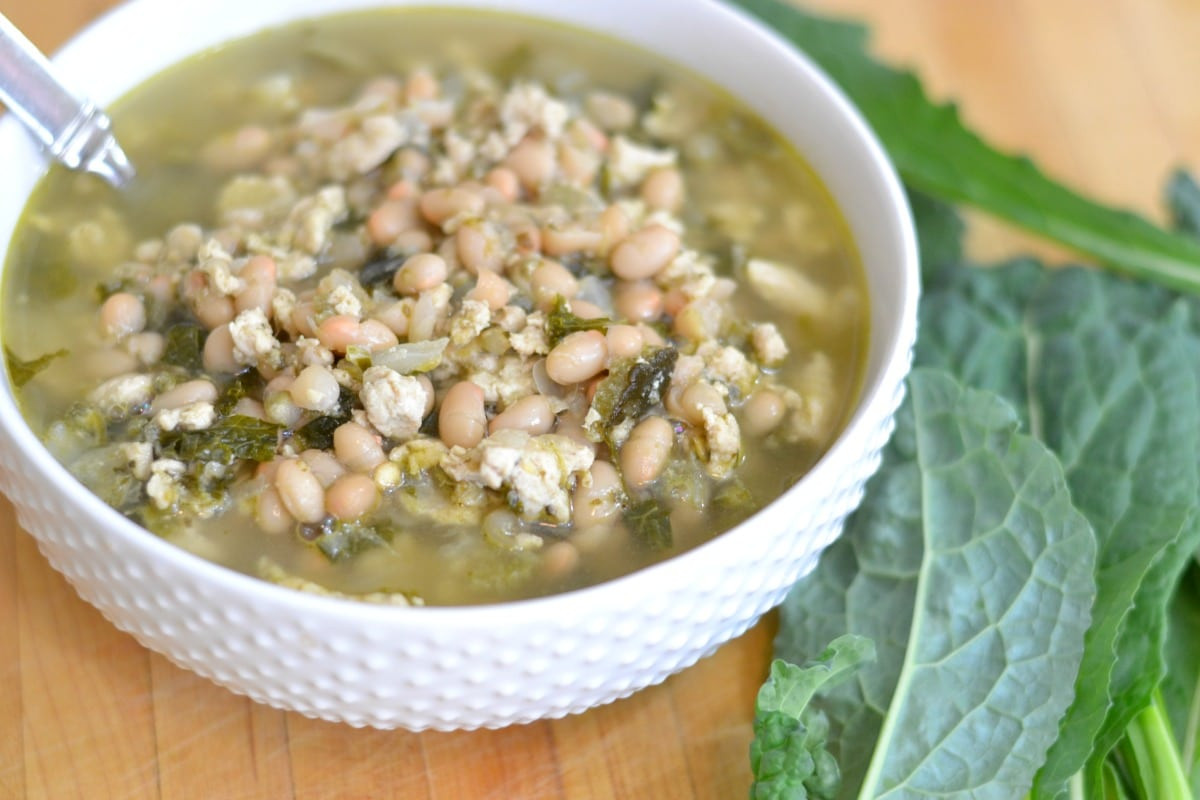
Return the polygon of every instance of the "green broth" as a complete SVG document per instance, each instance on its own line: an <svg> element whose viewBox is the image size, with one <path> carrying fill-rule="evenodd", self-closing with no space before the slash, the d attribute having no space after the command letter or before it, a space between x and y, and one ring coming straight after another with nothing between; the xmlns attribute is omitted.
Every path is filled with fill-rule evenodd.
<svg viewBox="0 0 1200 800"><path fill-rule="evenodd" d="M627 96L644 109L664 91L703 112L703 120L678 150L689 198L680 214L686 247L716 255L718 273L740 277L746 249L755 258L794 264L842 305L834 324L797 317L769 306L750 290L740 289L730 300L733 316L775 323L794 354L823 353L831 364L832 420L814 440L785 443L767 437L746 445L735 475L761 508L812 467L839 431L854 401L865 364L867 309L865 281L852 243L824 187L796 153L761 121L710 85L652 55L595 35L516 17L477 13L413 10L358 13L290 25L223 46L179 64L138 87L112 109L116 130L140 174L132 191L120 195L91 178L54 168L36 189L14 238L5 274L3 336L9 350L27 359L61 348L70 351L18 391L22 411L41 436L96 384L96 354L106 346L97 331L98 290L143 240L156 239L181 221L216 226L215 200L227 176L206 165L201 153L214 137L248 123L283 125L300 108L344 104L366 79L428 66L452 93L466 68L477 68L504 81L533 80L569 100L597 88ZM403 591L431 604L468 604L542 595L601 582L699 545L751 513L751 507L722 508L715 492L700 511L681 507L672 516L673 546L665 550L646 548L619 525L607 532L551 530L545 541L579 537L579 566L563 575L549 575L538 552L503 550L484 540L476 525L434 524L405 510L402 486L385 495L375 517L389 517L387 542L335 563L301 536L262 533L245 512L262 486L244 481L234 485L229 510L212 520L172 519L152 528L178 545L237 570L261 574L264 555L288 574L343 594ZM803 360L790 360L762 373L783 386L802 381ZM305 286L313 286L329 269L318 257L319 271ZM723 154L714 160L703 155L715 146Z"/></svg>

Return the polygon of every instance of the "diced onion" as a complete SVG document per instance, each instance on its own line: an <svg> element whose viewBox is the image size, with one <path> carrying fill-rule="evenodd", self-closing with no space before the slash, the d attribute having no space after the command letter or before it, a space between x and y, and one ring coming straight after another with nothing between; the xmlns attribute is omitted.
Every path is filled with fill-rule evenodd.
<svg viewBox="0 0 1200 800"><path fill-rule="evenodd" d="M444 338L399 344L374 355L371 362L375 365L388 367L403 375L428 372L440 365L445 350L449 342L449 338Z"/></svg>

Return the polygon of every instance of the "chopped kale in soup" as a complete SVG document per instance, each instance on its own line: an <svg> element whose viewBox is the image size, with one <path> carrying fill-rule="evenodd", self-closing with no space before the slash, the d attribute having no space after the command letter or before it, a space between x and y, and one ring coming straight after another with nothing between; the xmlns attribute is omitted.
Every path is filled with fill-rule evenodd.
<svg viewBox="0 0 1200 800"><path fill-rule="evenodd" d="M461 605L536 596L602 582L701 544L770 502L815 463L837 434L855 397L865 357L867 308L863 277L844 228L820 183L785 142L735 101L685 72L614 42L522 19L421 10L354 14L270 31L184 62L136 90L115 109L116 127L141 172L133 189L121 195L89 177L52 170L29 204L10 253L5 285L5 350L24 413L57 458L105 501L165 539L216 562L298 589L377 602Z"/></svg>

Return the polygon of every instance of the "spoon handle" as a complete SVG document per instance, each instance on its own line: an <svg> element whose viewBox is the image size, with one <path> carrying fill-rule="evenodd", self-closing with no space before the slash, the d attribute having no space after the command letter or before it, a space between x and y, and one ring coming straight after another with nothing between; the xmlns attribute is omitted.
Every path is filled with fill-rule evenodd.
<svg viewBox="0 0 1200 800"><path fill-rule="evenodd" d="M133 177L134 170L112 134L110 118L91 102L79 99L56 79L45 56L4 16L0 13L0 100L52 156L71 169L81 169L98 175L115 186L121 186Z"/></svg>

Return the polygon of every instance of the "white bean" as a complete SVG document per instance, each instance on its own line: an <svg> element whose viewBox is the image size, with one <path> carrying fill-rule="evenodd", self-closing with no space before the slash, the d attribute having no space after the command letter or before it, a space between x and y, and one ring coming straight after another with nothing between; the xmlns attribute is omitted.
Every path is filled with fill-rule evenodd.
<svg viewBox="0 0 1200 800"><path fill-rule="evenodd" d="M236 312L240 313L251 308L258 308L266 313L270 313L272 300L276 287L277 266L274 259L265 255L256 255L249 260L241 270L240 275L244 282L244 286L235 297L234 303Z"/></svg>
<svg viewBox="0 0 1200 800"><path fill-rule="evenodd" d="M629 99L619 94L602 91L596 91L589 94L585 100L585 108L588 116L603 128L613 131L621 131L630 128L637 122L637 109Z"/></svg>
<svg viewBox="0 0 1200 800"><path fill-rule="evenodd" d="M576 298L568 301L568 309L576 316L586 320L593 319L599 319L606 316L605 311L598 306L590 302Z"/></svg>
<svg viewBox="0 0 1200 800"><path fill-rule="evenodd" d="M379 247L393 246L400 235L416 228L420 223L416 200L412 198L399 198L386 200L371 212L367 219L366 230L371 241Z"/></svg>
<svg viewBox="0 0 1200 800"><path fill-rule="evenodd" d="M237 415L250 417L261 420L266 421L265 408L261 402L251 397L242 397L236 402L231 411L231 415Z"/></svg>
<svg viewBox="0 0 1200 800"><path fill-rule="evenodd" d="M333 434L334 451L338 459L350 469L356 472L366 473L371 471L386 460L380 441L369 429L355 422L347 422L337 428Z"/></svg>
<svg viewBox="0 0 1200 800"><path fill-rule="evenodd" d="M650 208L664 210L673 212L679 209L684 200L684 184L681 174L678 169L669 167L652 170L643 182L641 189L642 198Z"/></svg>
<svg viewBox="0 0 1200 800"><path fill-rule="evenodd" d="M318 449L307 449L300 454L300 458L319 482L323 488L327 488L346 473L345 467L329 452Z"/></svg>
<svg viewBox="0 0 1200 800"><path fill-rule="evenodd" d="M202 358L205 370L209 372L234 373L238 371L241 366L234 357L234 343L228 324L223 324L211 330L205 341Z"/></svg>
<svg viewBox="0 0 1200 800"><path fill-rule="evenodd" d="M617 277L627 280L637 280L654 276L673 260L680 250L681 243L678 234L662 225L652 224L632 234L614 248L610 257L610 265L613 272Z"/></svg>
<svg viewBox="0 0 1200 800"><path fill-rule="evenodd" d="M609 326L606 335L610 364L613 360L634 357L640 354L645 344L644 337L639 329L630 325L613 324Z"/></svg>
<svg viewBox="0 0 1200 800"><path fill-rule="evenodd" d="M580 554L575 545L568 541L557 541L544 548L542 555L542 562L544 573L551 578L560 578L572 572L578 567L580 560Z"/></svg>
<svg viewBox="0 0 1200 800"><path fill-rule="evenodd" d="M599 228L603 236L605 250L610 250L628 236L630 232L631 222L627 213L619 205L611 205L599 217Z"/></svg>
<svg viewBox="0 0 1200 800"><path fill-rule="evenodd" d="M468 292L466 298L486 303L491 310L495 311L507 305L511 295L511 288L507 281L496 272L490 271L483 271L478 273L475 287Z"/></svg>
<svg viewBox="0 0 1200 800"><path fill-rule="evenodd" d="M618 281L614 289L614 308L621 317L631 322L650 322L659 318L663 312L663 292L650 281L638 281L634 282Z"/></svg>
<svg viewBox="0 0 1200 800"><path fill-rule="evenodd" d="M124 342L125 350L137 359L140 364L148 366L157 363L161 358L165 350L165 339L163 335L152 331L145 331L129 335Z"/></svg>
<svg viewBox="0 0 1200 800"><path fill-rule="evenodd" d="M679 398L679 404L685 419L694 425L701 425L704 421L704 409L710 409L722 415L726 412L726 405L723 396L710 384L704 381L698 381L689 385L682 393Z"/></svg>
<svg viewBox="0 0 1200 800"><path fill-rule="evenodd" d="M386 350L397 345L399 341L395 332L383 321L376 319L366 319L360 323L358 335L358 344L366 348L373 353Z"/></svg>
<svg viewBox="0 0 1200 800"><path fill-rule="evenodd" d="M336 408L340 393L340 385L330 370L324 366L313 364L303 369L292 384L289 391L296 405L305 409L326 414Z"/></svg>
<svg viewBox="0 0 1200 800"><path fill-rule="evenodd" d="M556 166L555 150L553 144L545 140L534 138L526 138L515 146L505 160L504 165L516 174L524 188L535 192L553 177Z"/></svg>
<svg viewBox="0 0 1200 800"><path fill-rule="evenodd" d="M449 272L447 262L441 256L430 253L419 253L408 258L394 275L393 286L398 293L412 295L435 288L445 282Z"/></svg>
<svg viewBox="0 0 1200 800"><path fill-rule="evenodd" d="M569 270L557 261L545 260L531 273L530 282L534 296L539 305L545 305L552 302L558 295L568 299L573 298L579 291L579 282Z"/></svg>
<svg viewBox="0 0 1200 800"><path fill-rule="evenodd" d="M102 331L105 335L112 338L120 338L143 330L146 324L146 311L141 298L126 292L117 292L108 297L101 306L100 315Z"/></svg>
<svg viewBox="0 0 1200 800"><path fill-rule="evenodd" d="M747 398L741 409L742 428L749 436L764 436L776 428L782 421L786 413L786 405L782 397L775 391L768 389L760 389Z"/></svg>
<svg viewBox="0 0 1200 800"><path fill-rule="evenodd" d="M487 224L476 222L462 225L455 235L456 250L459 261L469 272L476 274L486 271L499 271L503 265L503 253L498 236Z"/></svg>
<svg viewBox="0 0 1200 800"><path fill-rule="evenodd" d="M259 526L264 532L275 535L286 533L291 529L295 522L291 514L284 505L280 495L274 487L265 487L257 497L255 518Z"/></svg>
<svg viewBox="0 0 1200 800"><path fill-rule="evenodd" d="M376 312L376 318L390 329L397 337L407 337L409 325L409 316L413 306L412 298L406 298L390 304Z"/></svg>
<svg viewBox="0 0 1200 800"><path fill-rule="evenodd" d="M377 504L378 492L375 482L371 477L361 474L348 474L338 478L325 492L325 505L331 515L340 520L351 520L356 519L369 511Z"/></svg>
<svg viewBox="0 0 1200 800"><path fill-rule="evenodd" d="M275 486L284 507L291 515L302 523L313 524L321 521L325 517L324 498L324 490L318 478L313 474L308 465L298 459L286 459L279 464L275 477Z"/></svg>
<svg viewBox="0 0 1200 800"><path fill-rule="evenodd" d="M460 186L460 187L433 189L422 195L418 203L421 214L431 223L440 227L443 223L460 214L478 215L484 208L484 201L481 193Z"/></svg>
<svg viewBox="0 0 1200 800"><path fill-rule="evenodd" d="M193 301L193 312L202 325L210 330L222 324L230 322L236 315L235 303L232 298L223 295L204 292Z"/></svg>
<svg viewBox="0 0 1200 800"><path fill-rule="evenodd" d="M598 331L581 331L566 336L547 355L545 366L547 375L561 386L583 382L596 375L605 368L608 358L607 340L604 334Z"/></svg>
<svg viewBox="0 0 1200 800"><path fill-rule="evenodd" d="M484 393L480 387L469 381L461 381L450 388L443 399L438 417L439 435L443 442L449 446L473 447L481 441L486 430L487 422L484 404Z"/></svg>
<svg viewBox="0 0 1200 800"><path fill-rule="evenodd" d="M643 420L635 426L626 442L621 446L620 453L621 468L626 484L632 488L639 488L655 480L667 464L674 442L674 431L670 423L662 417L651 416Z"/></svg>
<svg viewBox="0 0 1200 800"><path fill-rule="evenodd" d="M572 502L573 523L579 529L585 528L615 520L621 511L620 502L621 479L614 466L606 461L598 460L593 462L590 471L591 482L589 486L584 486L581 482L575 489Z"/></svg>
<svg viewBox="0 0 1200 800"><path fill-rule="evenodd" d="M335 353L345 353L349 346L358 344L361 335L359 318L349 315L339 314L328 317L320 323L316 331L316 337L324 347Z"/></svg>
<svg viewBox="0 0 1200 800"><path fill-rule="evenodd" d="M489 172L484 179L486 185L497 191L504 200L510 203L515 201L520 195L520 182L518 176L511 169L504 167L497 167Z"/></svg>
<svg viewBox="0 0 1200 800"><path fill-rule="evenodd" d="M151 411L155 412L167 409L176 409L197 402L203 402L214 403L218 396L218 391L215 385L210 381L202 379L196 379L179 384L155 397L151 404Z"/></svg>
<svg viewBox="0 0 1200 800"><path fill-rule="evenodd" d="M557 257L580 252L593 253L599 251L603 246L605 237L601 231L594 231L579 227L549 227L543 228L541 237L543 249L546 254Z"/></svg>
<svg viewBox="0 0 1200 800"><path fill-rule="evenodd" d="M211 166L220 171L232 172L249 170L264 160L269 153L272 145L271 131L260 125L247 125L233 132L220 136L206 145L203 151L203 158Z"/></svg>
<svg viewBox="0 0 1200 800"><path fill-rule="evenodd" d="M285 390L277 390L273 391L268 389L264 394L264 411L267 419L272 422L289 427L297 424L305 411L295 404L289 392Z"/></svg>
<svg viewBox="0 0 1200 800"><path fill-rule="evenodd" d="M531 394L519 399L491 420L489 427L489 433L507 429L521 430L534 435L547 434L554 426L555 416L547 399L539 394Z"/></svg>

